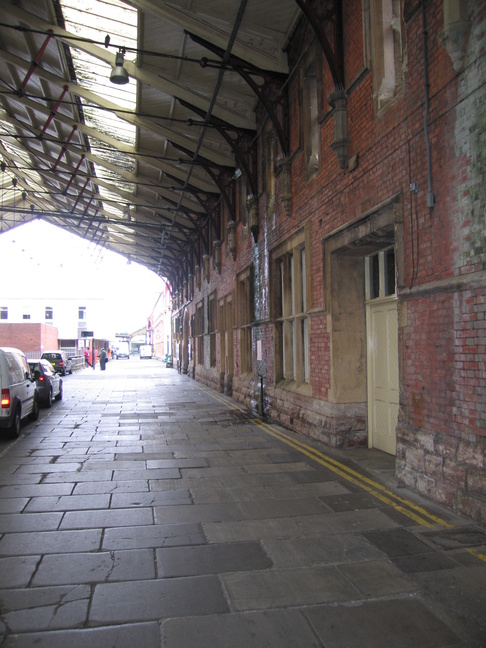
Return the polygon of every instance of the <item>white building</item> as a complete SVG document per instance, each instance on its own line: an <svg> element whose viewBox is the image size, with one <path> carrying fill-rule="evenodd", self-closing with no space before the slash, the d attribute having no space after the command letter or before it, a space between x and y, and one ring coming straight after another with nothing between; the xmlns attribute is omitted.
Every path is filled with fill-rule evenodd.
<svg viewBox="0 0 486 648"><path fill-rule="evenodd" d="M19 297L11 297L0 296L0 321L12 323L42 323L51 325L57 328L59 340L73 340L81 338L84 331L93 331L97 339L110 339L111 328L106 322L106 304L103 297L78 297L25 296Z"/></svg>

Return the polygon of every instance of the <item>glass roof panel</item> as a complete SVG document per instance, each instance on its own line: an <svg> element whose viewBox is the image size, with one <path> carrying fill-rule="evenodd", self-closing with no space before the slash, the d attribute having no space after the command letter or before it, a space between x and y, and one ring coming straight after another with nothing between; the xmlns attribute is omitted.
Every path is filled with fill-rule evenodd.
<svg viewBox="0 0 486 648"><path fill-rule="evenodd" d="M115 53L120 48L130 48L125 55L125 60L135 60L136 54L137 42L137 28L138 16L137 11L116 0L60 0L66 30L83 38L90 39L99 45L104 44L106 35L110 37L110 52ZM101 107L104 100L117 103L123 110L136 111L137 82L132 77L127 85L117 85L110 82L111 65L77 48L74 40L70 49L78 84L96 94L100 99ZM123 143L135 147L136 127L112 113L81 99L85 124L97 131ZM132 158L118 151L107 143L96 138L89 138L91 152L99 158L131 172L135 166ZM112 193L100 185L98 193L108 201L103 207L111 213L121 215L126 201L120 195ZM93 166L97 177L113 180L114 173L94 161ZM125 192L134 190L131 186L121 182L116 185ZM121 208L113 206L117 203Z"/></svg>

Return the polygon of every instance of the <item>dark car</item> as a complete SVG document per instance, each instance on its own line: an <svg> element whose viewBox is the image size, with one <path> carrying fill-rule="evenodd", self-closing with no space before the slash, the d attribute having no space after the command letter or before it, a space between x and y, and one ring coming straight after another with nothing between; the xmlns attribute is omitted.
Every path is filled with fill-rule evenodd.
<svg viewBox="0 0 486 648"><path fill-rule="evenodd" d="M63 382L61 376L55 372L50 362L43 359L37 361L29 360L29 365L32 375L36 382L40 402L50 408L53 400L61 400L63 396Z"/></svg>
<svg viewBox="0 0 486 648"><path fill-rule="evenodd" d="M54 371L59 373L64 376L68 373L71 374L73 373L72 366L72 361L68 357L66 353L62 351L47 351L41 354L41 358L46 360L50 362L54 369Z"/></svg>

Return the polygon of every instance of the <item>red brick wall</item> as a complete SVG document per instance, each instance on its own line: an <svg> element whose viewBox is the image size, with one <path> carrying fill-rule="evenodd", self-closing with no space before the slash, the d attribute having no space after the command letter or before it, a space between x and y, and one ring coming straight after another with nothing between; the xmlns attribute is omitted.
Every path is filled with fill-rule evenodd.
<svg viewBox="0 0 486 648"><path fill-rule="evenodd" d="M58 335L57 328L49 325L37 323L8 323L4 322L0 324L0 346L7 346L17 348L28 355L41 353L45 349L58 349Z"/></svg>
<svg viewBox="0 0 486 648"><path fill-rule="evenodd" d="M260 399L259 375L264 375L265 411L276 420L298 432L317 438L335 447L367 441L366 402L330 403L332 353L328 305L326 300L323 243L330 234L395 197L397 208L398 299L399 313L400 416L397 431L397 475L405 484L478 520L486 521L485 443L486 431L486 240L484 234L484 214L486 210L484 97L486 30L486 4L467 2L469 24L463 67L456 72L442 38L443 25L442 0L426 2L428 42L430 112L428 122L431 151L432 190L436 199L433 210L427 206L428 176L424 120L425 98L422 12L419 7L403 25L404 61L402 91L386 109L377 114L373 98L372 71L367 70L363 52L363 21L361 3L348 0L343 3L343 17L347 98L348 159L357 154L358 166L353 170L342 169L331 147L334 136L334 120L326 100L333 87L328 65L323 54L325 116L321 123L321 168L313 178L308 179L301 141L299 72L292 75L287 85L290 131L291 188L291 211L288 215L279 199L282 178L276 180L276 217L266 215L267 201L263 188L261 136L258 142L258 193L259 231L257 243L238 221L236 261L227 253L223 244L221 272L211 271L210 284L203 279L200 292L196 288L193 302L187 306L192 314L198 301L215 290L219 299L237 288L235 277L252 263L255 269L255 325L253 331L253 375L249 378L239 373L239 333L235 330L233 397L255 409ZM310 389L294 390L275 384L273 325L270 288L272 249L296 233L304 225L310 230L311 301L309 320ZM302 20L289 45L289 66L292 70L314 36L308 24ZM220 385L219 369L210 369L206 352L205 367L196 366L196 378L211 385ZM261 341L264 363L256 361L256 340ZM410 192L411 182L418 183L418 193ZM262 130L265 114L257 112ZM237 300L233 292L235 315Z"/></svg>

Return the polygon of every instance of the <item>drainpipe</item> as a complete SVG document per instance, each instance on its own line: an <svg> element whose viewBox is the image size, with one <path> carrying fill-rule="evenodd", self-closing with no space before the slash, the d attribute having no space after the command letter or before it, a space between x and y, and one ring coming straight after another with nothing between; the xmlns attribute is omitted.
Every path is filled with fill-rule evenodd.
<svg viewBox="0 0 486 648"><path fill-rule="evenodd" d="M424 70L425 102L424 131L425 138L427 149L427 171L428 175L427 206L431 210L435 204L435 199L432 187L431 145L428 131L429 105L429 91L430 87L429 78L428 53L428 44L427 39L428 35L426 19L426 15L425 0L422 0L423 39Z"/></svg>
<svg viewBox="0 0 486 648"><path fill-rule="evenodd" d="M264 392L263 379L263 375L260 375L260 416L263 420L264 418Z"/></svg>

